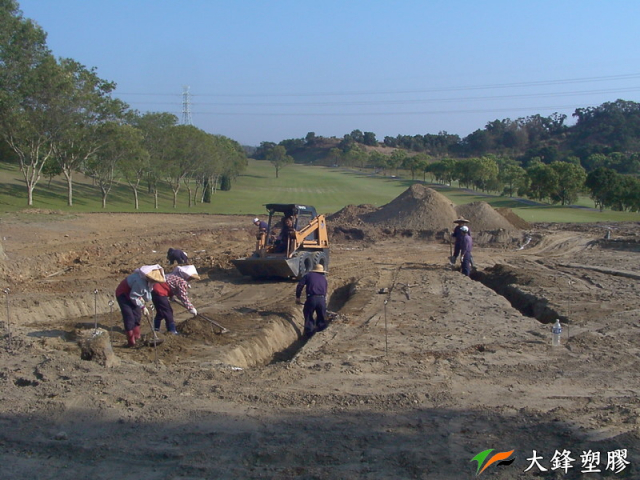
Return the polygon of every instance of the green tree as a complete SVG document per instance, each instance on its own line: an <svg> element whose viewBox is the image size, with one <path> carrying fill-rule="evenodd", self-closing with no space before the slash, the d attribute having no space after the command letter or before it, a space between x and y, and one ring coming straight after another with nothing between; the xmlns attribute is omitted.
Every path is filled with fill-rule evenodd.
<svg viewBox="0 0 640 480"><path fill-rule="evenodd" d="M583 191L585 187L586 173L582 166L566 162L554 162L549 167L557 173L557 185L555 191L552 192L551 199L555 202L560 202L562 206L574 203L578 200L579 193Z"/></svg>
<svg viewBox="0 0 640 480"><path fill-rule="evenodd" d="M393 170L397 173L397 169L401 167L405 161L407 156L406 150L400 149L395 149L388 158L388 162L389 168Z"/></svg>
<svg viewBox="0 0 640 480"><path fill-rule="evenodd" d="M317 140L315 132L308 132L305 138L305 141L308 146L314 146Z"/></svg>
<svg viewBox="0 0 640 480"><path fill-rule="evenodd" d="M425 153L419 153L414 156L415 167L417 172L423 172L423 181L426 181L426 169L431 161L431 157Z"/></svg>
<svg viewBox="0 0 640 480"><path fill-rule="evenodd" d="M341 149L337 148L334 147L329 150L329 152L328 156L331 161L333 166L338 166L341 164L342 156L343 153Z"/></svg>
<svg viewBox="0 0 640 480"><path fill-rule="evenodd" d="M406 156L401 167L406 170L409 170L411 174L411 179L415 181L416 173L422 170L423 164L419 156L417 155Z"/></svg>
<svg viewBox="0 0 640 480"><path fill-rule="evenodd" d="M474 178L473 182L476 187L483 191L491 190L491 187L495 187L499 173L499 168L497 162L492 158L488 156L484 156L477 160L475 169L474 170Z"/></svg>
<svg viewBox="0 0 640 480"><path fill-rule="evenodd" d="M119 100L110 98L109 93L115 88L115 84L101 79L97 76L95 69L87 69L82 65L70 59L61 59L60 64L66 82L56 117L58 128L57 134L52 140L55 160L59 165L67 181L67 202L69 206L73 206L73 173L82 167L83 163L101 147L100 137L96 132L97 126L107 121L113 121L123 117L126 105Z"/></svg>
<svg viewBox="0 0 640 480"><path fill-rule="evenodd" d="M122 161L117 164L119 173L121 173L129 186L132 190L134 201L134 209L139 210L139 198L138 189L141 182L146 176L150 168L148 151L144 148L144 138L142 132L133 126L123 125L119 130L121 148L126 148L126 156L122 157Z"/></svg>
<svg viewBox="0 0 640 480"><path fill-rule="evenodd" d="M585 182L586 187L590 193L590 196L594 201L596 208L602 210L613 205L618 194L617 192L620 186L620 181L619 174L613 170L605 167L598 167L587 175Z"/></svg>
<svg viewBox="0 0 640 480"><path fill-rule="evenodd" d="M368 146L377 146L378 144L375 133L371 132L364 132L363 139L363 143Z"/></svg>
<svg viewBox="0 0 640 480"><path fill-rule="evenodd" d="M357 144L353 144L344 154L343 158L347 165L362 168L366 163L368 159L368 154Z"/></svg>
<svg viewBox="0 0 640 480"><path fill-rule="evenodd" d="M33 205L33 192L37 183L40 179L43 167L50 159L53 153L52 135L56 135L58 128L53 113L57 110L65 82L61 69L51 54L46 44L46 33L31 20L23 18L16 1L11 0L1 0L0 5L0 134L16 154L20 170L24 178L27 191L27 205Z"/></svg>
<svg viewBox="0 0 640 480"><path fill-rule="evenodd" d="M170 137L169 133L170 129L178 124L178 117L169 113L146 113L141 115L137 112L129 112L129 122L141 131L143 138L143 144L149 155L149 163L146 175L146 180L149 192L153 194L154 200L154 208L158 209L158 187L163 177L163 172L164 168L169 162L169 150Z"/></svg>
<svg viewBox="0 0 640 480"><path fill-rule="evenodd" d="M140 132L130 125L123 125L116 122L107 122L99 126L98 133L101 138L102 147L93 155L87 160L87 172L94 178L101 192L102 208L106 208L107 198L115 182L119 167L132 158L132 152L141 147L141 137Z"/></svg>
<svg viewBox="0 0 640 480"><path fill-rule="evenodd" d="M527 195L530 197L541 201L546 199L550 199L554 192L558 191L558 173L548 165L538 161L533 163L527 170L527 176L529 185Z"/></svg>
<svg viewBox="0 0 640 480"><path fill-rule="evenodd" d="M526 175L526 171L514 161L504 163L500 171L499 176L500 181L505 185L504 193L512 197L523 185L523 181Z"/></svg>
<svg viewBox="0 0 640 480"><path fill-rule="evenodd" d="M378 171L382 171L384 175L388 163L387 160L387 156L378 151L374 150L369 153L368 164L372 166L378 174Z"/></svg>
<svg viewBox="0 0 640 480"><path fill-rule="evenodd" d="M177 208L177 198L182 182L185 182L189 191L190 187L189 176L195 171L203 155L203 146L207 134L203 131L192 125L178 125L169 129L168 133L169 139L167 161L164 167L164 179L171 188L173 195L173 208ZM190 190L188 199L190 207L192 200Z"/></svg>
<svg viewBox="0 0 640 480"><path fill-rule="evenodd" d="M266 153L267 159L275 168L275 174L276 178L279 178L279 171L287 165L294 163L294 159L290 156L286 154L286 150L281 146L279 145L274 147Z"/></svg>

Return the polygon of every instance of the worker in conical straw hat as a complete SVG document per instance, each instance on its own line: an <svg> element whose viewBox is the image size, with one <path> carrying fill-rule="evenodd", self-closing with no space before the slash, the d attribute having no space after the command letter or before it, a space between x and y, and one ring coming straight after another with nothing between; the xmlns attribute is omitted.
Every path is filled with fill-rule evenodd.
<svg viewBox="0 0 640 480"><path fill-rule="evenodd" d="M152 300L151 292L154 284L165 282L165 275L162 266L157 265L145 265L137 269L123 280L118 286L115 293L117 301L122 313L122 317L127 338L127 346L132 347L136 345L136 341L141 338L140 327L142 314L149 316L149 313L146 304Z"/></svg>
<svg viewBox="0 0 640 480"><path fill-rule="evenodd" d="M326 298L328 287L325 270L323 264L316 264L309 272L300 279L296 288L296 304L302 304L301 299L302 292L306 287L306 298L303 309L304 321L304 337L309 338L317 332L324 330L328 325L327 321L326 306Z"/></svg>
<svg viewBox="0 0 640 480"><path fill-rule="evenodd" d="M468 226L470 221L461 216L453 222L456 226L453 231L450 237L454 238L454 250L452 255L449 259L451 264L455 265L457 259L460 253L461 244L462 238L461 230L460 230L462 226L466 226L468 231L467 235L471 236L471 232Z"/></svg>
<svg viewBox="0 0 640 480"><path fill-rule="evenodd" d="M188 282L201 279L195 266L191 265L180 265L175 267L173 271L166 275L166 282L153 285L152 298L156 313L154 320L154 330L159 331L163 319L165 320L168 333L176 335L178 334L173 314L173 310L170 303L170 299L177 298L185 308L187 308L192 315L197 316L197 311L189 299L188 290L190 286Z"/></svg>

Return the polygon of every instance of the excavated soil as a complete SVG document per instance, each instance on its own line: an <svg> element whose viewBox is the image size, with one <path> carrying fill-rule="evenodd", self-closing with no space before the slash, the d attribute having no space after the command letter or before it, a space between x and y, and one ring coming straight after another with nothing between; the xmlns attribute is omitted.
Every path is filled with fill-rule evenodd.
<svg viewBox="0 0 640 480"><path fill-rule="evenodd" d="M349 206L328 219L331 235L329 328L307 341L301 339L302 312L294 302L295 281L255 281L236 272L229 260L249 254L256 240L251 217L147 214L66 214L45 211L7 215L0 220L2 295L0 426L1 478L192 479L234 478L321 479L450 479L475 478L478 469L473 457L488 449L512 453L506 463L490 465L480 476L499 479L562 478L640 478L640 391L639 224L532 225L481 204L454 208L433 191L414 187L385 207ZM168 247L186 249L202 276L189 290L194 304L209 320L175 308L180 336L164 336L161 344L128 349L113 292L121 279L141 264L164 263ZM448 266L450 247L446 233L460 213L473 220L475 270L469 279ZM83 355L79 342L98 330L107 332L117 361L109 365ZM589 450L601 453L600 473L586 473L580 456ZM564 323L562 345L552 348L550 324L557 317ZM569 451L573 462L566 470L551 462L555 452ZM546 472L528 466L535 449ZM606 463L610 453L630 462ZM142 331L151 340L147 324Z"/></svg>

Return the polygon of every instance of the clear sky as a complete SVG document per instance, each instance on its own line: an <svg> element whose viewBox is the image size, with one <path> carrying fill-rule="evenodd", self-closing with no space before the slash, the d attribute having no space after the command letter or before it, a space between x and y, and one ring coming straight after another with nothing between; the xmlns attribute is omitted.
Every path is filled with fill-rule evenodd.
<svg viewBox="0 0 640 480"><path fill-rule="evenodd" d="M171 112L183 120L183 90L188 85L192 124L208 132L225 135L245 145L303 137L310 131L319 136L340 137L356 129L375 133L380 142L386 136L447 133L465 136L493 120L559 113L569 116L577 109L620 99L640 102L640 0L505 1L405 0L18 0L25 17L35 20L48 34L48 45L56 56L73 58L88 67L96 67L100 77L118 84L114 94L141 112Z"/></svg>

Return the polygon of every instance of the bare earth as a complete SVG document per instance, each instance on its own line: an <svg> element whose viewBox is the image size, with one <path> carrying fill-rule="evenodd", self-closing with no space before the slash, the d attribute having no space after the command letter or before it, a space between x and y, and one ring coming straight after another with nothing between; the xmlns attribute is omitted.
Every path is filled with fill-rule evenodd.
<svg viewBox="0 0 640 480"><path fill-rule="evenodd" d="M229 262L252 251L255 230L249 217L146 214L102 214L68 215L47 211L5 216L0 220L0 236L5 258L0 264L3 293L0 311L3 336L0 352L0 479L202 479L235 478L318 479L475 479L478 464L470 459L484 450L510 452L511 465L490 465L479 477L499 479L560 478L640 478L640 275L639 224L611 225L611 240L604 240L605 227L597 225L533 225L514 242L477 244L474 253L476 271L470 279L448 267L449 246L447 237L389 229L386 235L359 237L347 226L333 236L328 278L330 285L329 311L337 313L329 328L304 344L299 338L302 324L301 307L294 304L294 281L254 281L237 273ZM169 247L186 249L204 278L191 286L191 296L198 310L231 331L220 335L216 326L175 307L180 336L163 336L163 343L128 350L117 305L110 304L117 284L137 266L156 263L166 265L165 254ZM109 337L115 356L108 362L83 355L78 340L99 330ZM560 317L564 325L561 347L551 347L550 322ZM600 453L599 473L587 473L581 455L588 451ZM575 459L566 470L551 463L556 450ZM626 463L608 464L608 455L626 451ZM545 472L529 465L534 449Z"/></svg>

